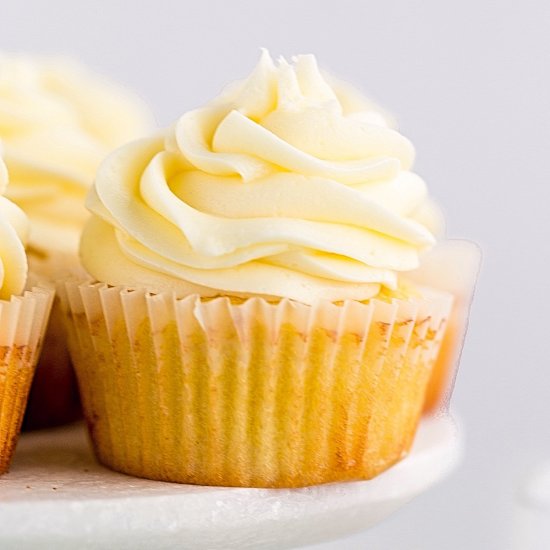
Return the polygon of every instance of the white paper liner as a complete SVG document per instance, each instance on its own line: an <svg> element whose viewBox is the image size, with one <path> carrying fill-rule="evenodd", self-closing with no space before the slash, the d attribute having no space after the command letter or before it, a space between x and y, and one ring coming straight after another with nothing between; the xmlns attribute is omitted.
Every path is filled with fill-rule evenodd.
<svg viewBox="0 0 550 550"><path fill-rule="evenodd" d="M407 274L407 278L416 283L451 293L455 296L455 304L448 322L448 329L441 347L441 354L434 368L434 375L427 392L426 412L435 412L440 413L448 410L467 330L470 311L481 261L481 252L479 247L472 242L460 240L444 240L422 258L422 266L413 272Z"/></svg>
<svg viewBox="0 0 550 550"><path fill-rule="evenodd" d="M35 287L20 296L14 296L9 300L0 300L0 473L5 472L8 468L19 432L34 370L42 345L54 294L54 290Z"/></svg>
<svg viewBox="0 0 550 550"><path fill-rule="evenodd" d="M25 291L22 296L12 296L10 300L0 300L0 346L27 346L31 349L38 350L48 319L49 312L54 296L54 290L41 287L34 287L30 290Z"/></svg>
<svg viewBox="0 0 550 550"><path fill-rule="evenodd" d="M425 386L416 379L427 378L443 334L453 296L423 288L423 299L383 301L373 299L367 304L350 301L337 305L325 302L310 306L284 299L273 304L259 297L233 302L227 297L201 300L197 295L177 300L172 293L157 294L75 279L58 287L62 303L68 315L69 343L77 371L87 420L99 459L115 469L141 476L190 483L258 486L294 486L343 479L372 477L406 454L412 440L420 412ZM409 396L411 403L400 400L401 393ZM399 395L392 399L392 388L398 388Z"/></svg>

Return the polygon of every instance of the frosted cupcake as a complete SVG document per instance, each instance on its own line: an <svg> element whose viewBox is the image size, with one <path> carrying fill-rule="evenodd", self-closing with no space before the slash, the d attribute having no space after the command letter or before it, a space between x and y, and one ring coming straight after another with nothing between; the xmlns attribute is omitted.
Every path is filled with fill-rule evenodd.
<svg viewBox="0 0 550 550"><path fill-rule="evenodd" d="M69 344L79 380L86 417L98 459L116 470L142 477L195 484L264 487L290 487L375 476L408 454L423 406L426 389L451 308L451 294L404 283L400 275L418 267L420 255L434 244L434 236L423 221L432 207L423 180L411 171L414 153L410 142L390 127L382 112L348 85L320 74L312 55L275 65L266 52L248 80L232 85L208 105L183 115L164 135L132 143L112 153L101 166L87 204L93 215L81 236L81 258L91 280L69 282L59 290L69 318Z"/></svg>
<svg viewBox="0 0 550 550"><path fill-rule="evenodd" d="M55 282L78 263L77 255L79 236L88 214L84 206L85 197L100 162L109 151L131 139L144 135L151 126L150 114L139 99L117 86L91 73L81 66L66 60L0 53L0 138L4 143L5 160L9 169L11 183L6 195L23 209L30 219L29 258L32 270ZM54 307L45 345L31 394L26 425L36 427L58 424L73 419L80 410L74 375L70 367L59 309Z"/></svg>
<svg viewBox="0 0 550 550"><path fill-rule="evenodd" d="M18 437L32 379L45 331L53 297L53 291L36 288L25 291L28 273L27 260L23 243L28 229L26 216L19 208L3 196L7 183L7 171L4 163L0 157L0 475L8 470Z"/></svg>

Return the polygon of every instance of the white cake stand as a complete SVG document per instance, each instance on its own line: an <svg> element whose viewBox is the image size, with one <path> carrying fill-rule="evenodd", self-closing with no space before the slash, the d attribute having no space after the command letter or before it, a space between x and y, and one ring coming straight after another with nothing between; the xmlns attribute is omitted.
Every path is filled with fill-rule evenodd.
<svg viewBox="0 0 550 550"><path fill-rule="evenodd" d="M184 549L271 549L291 548L330 540L369 528L447 475L457 465L461 452L461 442L456 425L450 417L423 420L412 452L406 459L372 481L339 483L293 490L223 488L182 485L144 480L112 472L97 464L90 450L83 425L75 425L60 429L23 435L10 473L0 478L0 548L23 550L32 548L145 550Z"/></svg>

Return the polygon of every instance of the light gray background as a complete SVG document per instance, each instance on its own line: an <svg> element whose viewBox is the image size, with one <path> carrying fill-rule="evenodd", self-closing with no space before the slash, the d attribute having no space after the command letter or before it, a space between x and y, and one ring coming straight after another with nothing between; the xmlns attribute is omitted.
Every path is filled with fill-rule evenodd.
<svg viewBox="0 0 550 550"><path fill-rule="evenodd" d="M216 94L225 82L246 75L257 61L259 45L268 47L274 55L313 52L322 66L357 84L396 114L402 131L417 147L417 171L427 180L435 197L445 206L450 235L478 241L484 251L484 262L453 402L467 429L467 455L462 467L448 480L372 531L321 548L434 550L507 549L514 492L523 475L544 457L550 457L550 370L549 321L550 155L549 63L550 3L543 1L351 1L347 0L209 1L148 2L0 1L0 47L13 50L74 54L94 68L135 88L153 107L161 126Z"/></svg>

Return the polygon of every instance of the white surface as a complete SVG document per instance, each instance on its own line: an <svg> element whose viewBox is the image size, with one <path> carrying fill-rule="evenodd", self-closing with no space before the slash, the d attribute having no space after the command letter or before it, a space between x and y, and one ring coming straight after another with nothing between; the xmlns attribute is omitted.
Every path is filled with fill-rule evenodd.
<svg viewBox="0 0 550 550"><path fill-rule="evenodd" d="M550 461L538 466L526 479L522 484L517 496L515 508L513 550L548 550L550 546Z"/></svg>
<svg viewBox="0 0 550 550"><path fill-rule="evenodd" d="M161 125L167 125L183 112L215 96L228 80L247 75L256 61L260 45L277 54L315 53L320 64L361 87L396 115L401 130L417 147L416 168L446 211L450 237L473 240L482 246L484 259L452 403L461 414L467 436L467 451L464 462L454 475L369 532L327 545L323 549L364 550L367 544L379 550L508 550L515 493L519 480L550 452L550 404L549 331L550 281L549 272L550 198L550 69L550 2L543 0L380 1L338 0L201 0L109 1L79 2L72 0L20 0L0 3L1 46L8 49L68 53L138 90L152 106Z"/></svg>
<svg viewBox="0 0 550 550"><path fill-rule="evenodd" d="M352 482L290 490L243 489L189 486L138 479L110 471L95 463L81 425L23 435L11 471L0 479L0 547L4 550L48 548L62 549L167 549L288 548L332 539L366 529L379 521L447 475L456 465L462 453L457 428L450 417L423 421L412 452L405 460L372 481Z"/></svg>

